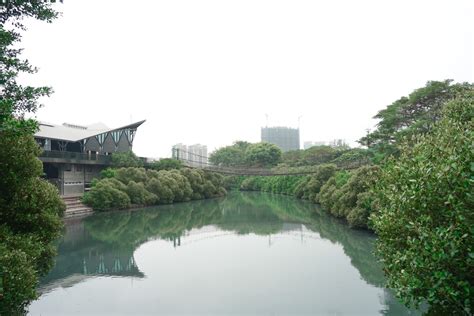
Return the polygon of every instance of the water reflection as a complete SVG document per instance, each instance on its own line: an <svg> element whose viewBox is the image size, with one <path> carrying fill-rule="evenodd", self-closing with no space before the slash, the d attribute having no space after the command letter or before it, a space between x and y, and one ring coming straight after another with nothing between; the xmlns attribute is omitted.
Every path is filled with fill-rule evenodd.
<svg viewBox="0 0 474 316"><path fill-rule="evenodd" d="M231 238L253 234L266 239L267 247L279 246L294 248L294 244L283 245L288 238L303 244L316 242L342 247L344 253L364 281L371 286L382 289L384 281L383 274L372 253L374 236L366 232L353 230L318 209L315 205L284 196L258 193L230 193L226 198L163 206L139 210L98 214L67 224L66 233L60 243L55 266L49 275L42 280L39 291L45 295L39 300L41 304L32 304L31 312L41 312L42 305L47 304L40 301L45 297L59 288L70 288L91 278L102 276L131 278L137 280L149 277L145 271L150 271L150 279L154 280L153 269L148 267L148 263L144 261L142 271L135 257L138 251L142 258L151 258L157 254L156 241L165 242L178 249L190 249L199 242L202 246L205 241L213 243L218 247L242 247L244 241L231 239L226 242L225 237ZM404 315L410 313L386 290L381 290L379 299L381 308L377 313L391 315ZM316 290L309 287L307 292ZM337 308L332 312L338 312Z"/></svg>

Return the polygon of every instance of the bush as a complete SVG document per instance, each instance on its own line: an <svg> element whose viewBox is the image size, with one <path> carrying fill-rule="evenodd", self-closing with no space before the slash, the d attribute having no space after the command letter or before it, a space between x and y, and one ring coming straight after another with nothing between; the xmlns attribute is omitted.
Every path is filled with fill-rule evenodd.
<svg viewBox="0 0 474 316"><path fill-rule="evenodd" d="M167 204L177 202L188 201L192 199L200 199L221 196L226 194L223 184L223 177L217 174L200 170L192 170L187 168L167 170L146 170L143 168L130 167L117 169L112 173L113 177L95 181L91 191L84 195L83 201L87 204L100 211L125 208L130 206L130 204L141 205ZM117 201L113 200L117 197Z"/></svg>
<svg viewBox="0 0 474 316"><path fill-rule="evenodd" d="M126 185L131 181L145 183L147 180L147 173L144 168L128 167L130 168L121 168L116 170L116 174L115 178L120 181Z"/></svg>
<svg viewBox="0 0 474 316"><path fill-rule="evenodd" d="M182 161L175 159L168 158L164 158L154 162L149 165L150 168L154 170L160 171L161 170L167 170L180 169L184 166L183 165Z"/></svg>
<svg viewBox="0 0 474 316"><path fill-rule="evenodd" d="M317 167L316 171L309 179L302 190L302 198L307 199L315 203L319 203L319 193L322 187L328 180L332 176L333 176L337 169L335 165L331 164L327 164L325 165L321 165Z"/></svg>
<svg viewBox="0 0 474 316"><path fill-rule="evenodd" d="M281 159L282 153L281 149L277 146L269 143L262 142L258 143L252 144L247 147L245 151L245 160L249 165L258 166L273 166L277 164Z"/></svg>
<svg viewBox="0 0 474 316"><path fill-rule="evenodd" d="M90 206L95 210L100 211L105 211L115 209L124 209L130 207L131 201L129 197L125 192L118 189L113 185L111 181L105 181L110 179L106 179L99 182L88 192L84 194L83 201L86 204Z"/></svg>
<svg viewBox="0 0 474 316"><path fill-rule="evenodd" d="M151 193L145 189L145 187L143 183L137 183L133 181L130 181L127 186L125 190L132 204L145 205L150 205L154 204L157 200L157 196L155 194Z"/></svg>
<svg viewBox="0 0 474 316"><path fill-rule="evenodd" d="M38 282L37 268L37 261L40 257L40 250L43 245L30 235L14 235L4 224L0 228L0 239L3 241L0 245L0 268L3 284L3 291L1 291L2 297L0 297L0 313L3 315L16 314L20 315L26 308L29 302L37 298L35 288Z"/></svg>
<svg viewBox="0 0 474 316"><path fill-rule="evenodd" d="M163 179L153 178L148 181L146 188L149 192L153 193L156 197L156 203L164 204L168 204L173 202L174 198L174 195L172 189L167 186Z"/></svg>
<svg viewBox="0 0 474 316"><path fill-rule="evenodd" d="M106 168L100 172L100 177L103 178L113 178L115 177L117 172L116 169L112 168Z"/></svg>
<svg viewBox="0 0 474 316"><path fill-rule="evenodd" d="M115 167L121 168L126 167L124 168L133 167L143 167L143 161L138 157L131 151L127 151L127 152L120 153L122 152L113 153L112 156L112 165Z"/></svg>
<svg viewBox="0 0 474 316"><path fill-rule="evenodd" d="M377 198L378 211L372 216L373 226L379 237L377 243L377 253L384 263L389 285L405 303L417 306L422 302L430 304L428 313L433 315L472 314L474 301L474 254L472 248L474 244L474 203L472 187L474 176L473 162L474 158L474 96L472 92L466 97L452 101L446 105L442 118L433 128L430 134L413 137L409 143L400 146L400 157L396 160L392 158L383 169L374 190Z"/></svg>
<svg viewBox="0 0 474 316"><path fill-rule="evenodd" d="M340 171L334 174L322 188L318 197L319 201L324 209L333 215L347 220L350 226L361 228L369 228L368 222L368 218L372 210L372 197L368 192L370 188L375 182L377 178L378 167L374 166L364 166L350 172L346 171Z"/></svg>

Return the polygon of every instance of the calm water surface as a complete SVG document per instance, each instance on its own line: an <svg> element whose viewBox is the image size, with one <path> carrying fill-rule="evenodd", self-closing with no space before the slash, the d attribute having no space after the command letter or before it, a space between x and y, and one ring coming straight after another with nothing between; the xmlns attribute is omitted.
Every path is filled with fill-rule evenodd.
<svg viewBox="0 0 474 316"><path fill-rule="evenodd" d="M39 290L42 296L30 305L30 315L153 315L188 314L280 315L409 315L417 313L406 309L383 287L384 277L372 253L374 238L371 234L351 229L318 209L315 205L289 197L259 193L246 193L232 192L225 198L149 208L143 210L98 214L67 224L65 237L60 241L55 268L42 280Z"/></svg>

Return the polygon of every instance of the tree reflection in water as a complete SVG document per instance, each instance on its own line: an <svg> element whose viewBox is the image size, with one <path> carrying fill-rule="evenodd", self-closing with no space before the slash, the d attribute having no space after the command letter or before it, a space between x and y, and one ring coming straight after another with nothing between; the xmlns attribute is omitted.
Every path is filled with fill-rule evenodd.
<svg viewBox="0 0 474 316"><path fill-rule="evenodd" d="M182 246L183 239L188 237L201 228L210 227L216 232L231 234L247 234L268 235L271 241L271 235L301 230L301 238L305 238L303 230L311 237L323 238L342 246L345 253L350 259L353 266L359 271L360 275L367 283L377 287L383 287L384 281L383 273L372 252L375 238L370 232L353 230L339 220L326 214L313 204L286 196L249 192L244 193L234 192L223 198L160 206L137 210L101 213L70 223L66 227L66 232L59 245L55 268L41 281L40 292L44 293L58 286L66 287L71 286L91 276L103 275L140 278L145 276L135 263L133 254L136 248L147 241L154 239L168 240L176 247ZM386 309L381 313L388 314L407 313L388 291L384 291L384 297L380 298ZM202 235L207 230L199 230Z"/></svg>

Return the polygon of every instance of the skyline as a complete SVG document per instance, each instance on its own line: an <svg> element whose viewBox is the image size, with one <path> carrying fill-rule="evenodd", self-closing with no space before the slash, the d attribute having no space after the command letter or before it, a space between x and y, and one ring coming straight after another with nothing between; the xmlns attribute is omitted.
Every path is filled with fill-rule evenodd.
<svg viewBox="0 0 474 316"><path fill-rule="evenodd" d="M82 125L102 122L111 127L125 125L131 121L148 120L138 131L134 149L138 156L157 157L171 157L171 145L179 143L208 145L209 152L238 140L256 142L260 141L260 128L267 125L276 126L301 127L300 147L307 141L329 141L335 139L346 139L352 147L375 123L372 116L389 104L431 80L453 79L457 82L473 82L473 4L468 1L444 2L439 1L401 2L386 5L375 1L321 3L280 1L211 1L175 3L143 1L138 5L123 1L67 1L57 5L64 15L50 24L30 20L20 46L24 48L24 55L40 71L32 76L20 76L23 83L52 86L56 93L40 101L45 104L36 114L38 120L58 124L65 122Z"/></svg>

